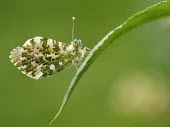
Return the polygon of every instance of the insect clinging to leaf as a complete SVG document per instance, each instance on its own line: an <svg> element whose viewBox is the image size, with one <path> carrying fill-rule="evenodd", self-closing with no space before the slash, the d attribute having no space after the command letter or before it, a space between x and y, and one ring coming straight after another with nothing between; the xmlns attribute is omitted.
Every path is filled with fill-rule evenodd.
<svg viewBox="0 0 170 127"><path fill-rule="evenodd" d="M82 49L82 44L81 40L75 39L74 38L74 25L75 17L73 17L72 40L70 44L63 43L52 39L40 37L35 37L31 39L29 39L21 46L19 46L12 50L9 57L12 63L24 74L25 74L31 78L35 79L39 79L41 77L47 77L54 74L54 73L59 72L73 65L77 65L82 59L85 55L88 48L86 47Z"/></svg>

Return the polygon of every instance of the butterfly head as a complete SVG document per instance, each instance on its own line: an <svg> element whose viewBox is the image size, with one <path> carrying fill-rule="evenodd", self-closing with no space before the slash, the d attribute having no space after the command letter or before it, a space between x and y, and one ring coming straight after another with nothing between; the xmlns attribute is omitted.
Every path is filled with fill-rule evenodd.
<svg viewBox="0 0 170 127"><path fill-rule="evenodd" d="M78 40L79 39L74 39L71 43L71 44L75 50L78 50L82 48L82 43L80 39Z"/></svg>

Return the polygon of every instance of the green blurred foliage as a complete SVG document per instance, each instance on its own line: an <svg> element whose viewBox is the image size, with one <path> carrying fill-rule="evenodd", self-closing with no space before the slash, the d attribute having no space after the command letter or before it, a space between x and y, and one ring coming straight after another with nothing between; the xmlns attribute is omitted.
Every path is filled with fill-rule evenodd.
<svg viewBox="0 0 170 127"><path fill-rule="evenodd" d="M131 0L88 0L84 1L76 0L69 1L49 0L17 0L13 1L7 0L6 1L0 0L0 14L1 18L0 23L0 28L1 44L0 49L1 53L0 72L0 126L5 127L47 127L57 111L58 110L66 90L76 70L74 67L48 78L43 78L37 81L29 78L21 73L18 69L11 64L8 57L11 50L16 47L23 44L26 40L35 36L41 36L51 38L66 43L70 43L71 39L71 28L72 26L71 17L75 15L76 19L75 36L81 39L84 46L91 48L109 31L122 23L133 14L138 12L153 4L159 2L159 0L145 0L141 1ZM170 98L169 92L170 62L169 56L170 52L170 31L169 18L158 21L142 26L128 33L117 40L115 44L109 46L92 65L81 80L75 90L69 102L61 114L52 126L73 127L111 127L115 126L120 127L170 127L170 121L169 104ZM139 104L139 102L145 105L150 107L138 107L133 111L134 101L123 102L124 106L118 105L119 99L122 92L118 93L119 91L115 88L123 87L128 82L132 82L142 88L145 92L136 96ZM157 113L154 109L157 114L148 116L148 113L152 114L152 109L157 106L161 99L165 99L165 107ZM149 96L154 99L156 103L149 105L145 99ZM135 76L139 73L146 75L137 81ZM122 113L123 111L127 112L126 103L130 108L131 113ZM124 81L124 76L130 77L130 81ZM127 99L132 100L133 96L127 94ZM148 86L152 86L149 90L140 86ZM155 89L153 83L156 87L164 85L160 89ZM129 89L133 91L137 91L137 89L132 89L130 84ZM116 106L121 107L115 111ZM148 77L153 79L148 81ZM144 99L141 102L140 98ZM161 93L167 93L164 95Z"/></svg>

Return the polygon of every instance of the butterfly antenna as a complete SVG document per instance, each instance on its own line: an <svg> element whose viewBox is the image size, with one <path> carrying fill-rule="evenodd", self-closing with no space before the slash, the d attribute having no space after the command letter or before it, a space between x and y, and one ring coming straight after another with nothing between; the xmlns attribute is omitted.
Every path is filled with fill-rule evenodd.
<svg viewBox="0 0 170 127"><path fill-rule="evenodd" d="M72 27L72 42L74 39L74 33L75 21L75 17L72 17L73 26Z"/></svg>

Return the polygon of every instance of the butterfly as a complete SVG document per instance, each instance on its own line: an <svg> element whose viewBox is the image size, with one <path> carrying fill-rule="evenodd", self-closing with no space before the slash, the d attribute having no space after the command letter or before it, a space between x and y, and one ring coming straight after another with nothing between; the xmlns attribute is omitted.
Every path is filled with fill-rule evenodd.
<svg viewBox="0 0 170 127"><path fill-rule="evenodd" d="M34 79L38 79L41 77L50 77L48 76L55 74L53 73L59 72L73 65L77 65L82 59L85 56L87 47L86 47L82 49L82 44L81 40L75 39L73 39L73 32L72 34L72 40L70 44L59 42L53 39L40 37L36 37L29 39L21 46L16 47L16 48L11 51L9 57L11 61L21 72L29 77ZM74 31L74 22L75 18L73 16L73 27L72 31Z"/></svg>

